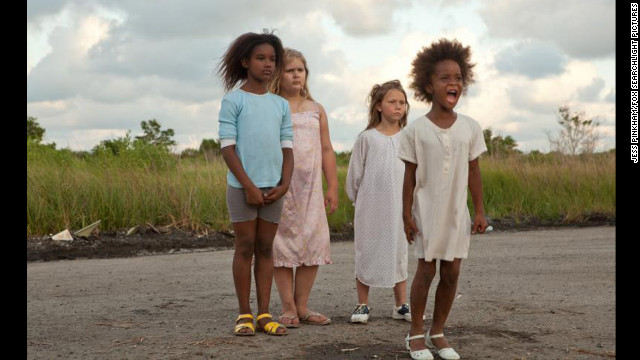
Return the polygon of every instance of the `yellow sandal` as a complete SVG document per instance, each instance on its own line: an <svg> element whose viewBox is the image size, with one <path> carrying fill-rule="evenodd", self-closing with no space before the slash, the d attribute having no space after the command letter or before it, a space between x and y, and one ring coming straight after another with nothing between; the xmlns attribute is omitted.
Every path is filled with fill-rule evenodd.
<svg viewBox="0 0 640 360"><path fill-rule="evenodd" d="M271 321L267 323L262 327L257 324L257 331L264 332L269 335L280 336L286 335L289 333L287 331L280 333L276 330L281 327L286 330L286 327L279 323L274 321ZM271 314L267 313L260 314L256 318L256 324L260 320L264 318L272 318Z"/></svg>
<svg viewBox="0 0 640 360"><path fill-rule="evenodd" d="M237 317L236 322L237 324L236 324L234 330L234 334L237 336L251 336L255 335L255 328L253 323L253 318L252 314L241 314ZM249 317L252 321L250 322L241 323L237 323L238 321L242 319L249 319ZM251 330L251 332L241 332L241 330L247 328Z"/></svg>

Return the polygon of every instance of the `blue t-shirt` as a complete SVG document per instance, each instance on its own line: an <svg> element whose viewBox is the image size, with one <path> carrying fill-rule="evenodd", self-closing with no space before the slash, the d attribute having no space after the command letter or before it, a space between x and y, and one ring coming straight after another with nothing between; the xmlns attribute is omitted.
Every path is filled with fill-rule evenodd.
<svg viewBox="0 0 640 360"><path fill-rule="evenodd" d="M228 139L235 140L235 151L247 175L257 187L275 187L281 179L283 158L281 144L283 140L293 141L293 134L291 116L288 103L284 98L268 92L261 95L250 93L237 88L223 97L219 116L219 140ZM228 185L238 188L243 188L232 172L228 170L227 179Z"/></svg>

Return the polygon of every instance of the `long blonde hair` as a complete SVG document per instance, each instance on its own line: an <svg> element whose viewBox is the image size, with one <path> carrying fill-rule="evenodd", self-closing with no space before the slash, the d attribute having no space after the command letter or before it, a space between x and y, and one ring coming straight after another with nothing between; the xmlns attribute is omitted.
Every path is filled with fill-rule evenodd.
<svg viewBox="0 0 640 360"><path fill-rule="evenodd" d="M367 102L369 103L369 121L365 130L368 130L377 126L381 121L381 113L376 108L377 105L382 102L385 96L389 91L394 89L402 92L405 98L406 107L404 116L400 119L399 124L400 128L406 127L407 122L407 118L410 106L407 97L406 93L399 80L393 80L380 84L375 84L372 89L367 98Z"/></svg>
<svg viewBox="0 0 640 360"><path fill-rule="evenodd" d="M282 76L284 73L284 67L294 59L299 59L303 64L305 71L305 81L303 89L300 90L300 95L305 98L314 101L310 93L308 86L309 72L306 59L302 53L294 49L288 48L284 48L284 54L283 69L280 76L276 77L270 82L269 87L269 91L274 94L280 95L281 91L280 87L280 83Z"/></svg>

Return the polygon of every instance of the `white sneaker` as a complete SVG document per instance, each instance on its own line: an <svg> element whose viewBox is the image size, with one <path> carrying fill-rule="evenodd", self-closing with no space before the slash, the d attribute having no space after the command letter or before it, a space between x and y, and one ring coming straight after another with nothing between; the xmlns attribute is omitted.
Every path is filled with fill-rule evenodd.
<svg viewBox="0 0 640 360"><path fill-rule="evenodd" d="M402 304L401 306L397 307L394 306L393 310L391 315L393 319L405 320L409 322L411 322L411 315L410 311L409 306L408 304Z"/></svg>
<svg viewBox="0 0 640 360"><path fill-rule="evenodd" d="M351 315L351 317L350 322L355 323L367 323L369 316L370 308L366 305L368 304L357 304L356 308Z"/></svg>

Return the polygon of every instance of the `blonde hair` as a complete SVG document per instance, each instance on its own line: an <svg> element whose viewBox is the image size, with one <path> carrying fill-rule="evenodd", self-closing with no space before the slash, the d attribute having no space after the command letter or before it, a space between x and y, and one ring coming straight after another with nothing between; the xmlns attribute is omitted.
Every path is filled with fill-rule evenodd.
<svg viewBox="0 0 640 360"><path fill-rule="evenodd" d="M309 72L306 59L303 54L299 51L289 48L284 48L284 54L283 69L280 76L273 78L269 85L269 92L280 95L281 91L280 86L280 82L284 73L284 67L294 59L299 59L303 64L305 71L305 78L304 87L300 91L301 96L312 101L315 101L312 97L308 88L308 84Z"/></svg>
<svg viewBox="0 0 640 360"><path fill-rule="evenodd" d="M368 130L378 125L381 121L381 113L376 109L376 105L382 102L384 98L389 91L394 89L402 92L405 98L406 109L403 117L399 120L399 125L401 129L407 125L407 118L410 106L407 97L406 93L399 80L392 80L381 84L375 84L372 89L367 98L367 102L369 103L369 121L365 130Z"/></svg>

